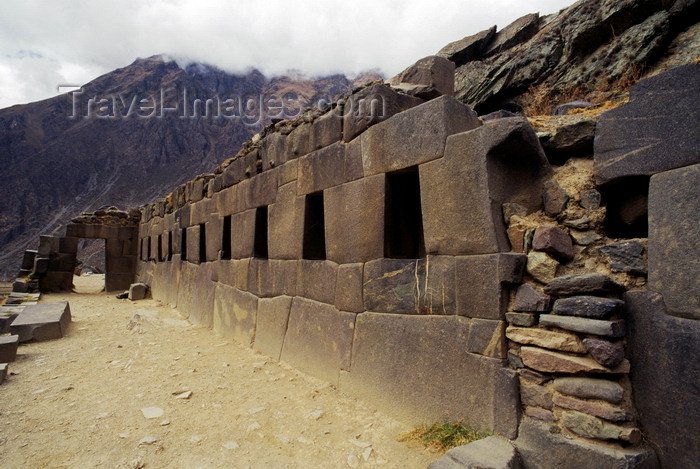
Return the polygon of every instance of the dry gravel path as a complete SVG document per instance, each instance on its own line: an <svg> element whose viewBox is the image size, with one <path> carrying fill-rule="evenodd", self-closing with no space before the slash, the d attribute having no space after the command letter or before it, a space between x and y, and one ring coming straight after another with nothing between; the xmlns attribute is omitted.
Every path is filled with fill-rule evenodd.
<svg viewBox="0 0 700 469"><path fill-rule="evenodd" d="M101 285L100 276L78 278L76 286L81 293L44 295L42 301L69 300L73 317L67 336L59 340L21 345L7 381L0 388L0 467L5 468L242 468L334 468L353 467L424 468L439 456L419 447L395 441L396 435L410 429L366 404L340 393L331 386L216 335L211 330L189 324L175 311L149 299L137 302L116 299L113 294L97 293ZM141 409L156 406L164 412L160 417L147 419ZM192 392L186 400L175 395Z"/></svg>

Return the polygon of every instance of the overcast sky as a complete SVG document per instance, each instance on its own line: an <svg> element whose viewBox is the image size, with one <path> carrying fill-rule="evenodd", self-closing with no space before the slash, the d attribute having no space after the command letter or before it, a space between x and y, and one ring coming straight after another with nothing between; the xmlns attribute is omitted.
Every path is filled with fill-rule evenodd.
<svg viewBox="0 0 700 469"><path fill-rule="evenodd" d="M190 61L212 64L230 72L242 72L252 66L271 76L294 68L311 76L340 72L350 74L377 68L389 78L420 58L433 54L446 44L495 25L500 29L526 13L554 14L575 0L374 0L339 1L335 0L156 0L148 2L136 0L0 0L0 108L55 96L59 85L80 85L114 69L128 65L138 58L164 53L176 58L181 64Z"/></svg>

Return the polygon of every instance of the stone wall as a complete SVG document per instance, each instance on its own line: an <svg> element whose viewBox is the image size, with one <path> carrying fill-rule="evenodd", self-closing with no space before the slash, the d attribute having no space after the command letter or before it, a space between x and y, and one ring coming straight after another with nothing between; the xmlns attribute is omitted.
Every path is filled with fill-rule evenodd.
<svg viewBox="0 0 700 469"><path fill-rule="evenodd" d="M697 232L689 223L697 207L698 132L680 134L697 116L697 104L679 116L672 107L682 99L697 99L697 64L679 68L633 87L630 103L602 115L596 129L595 152L586 183L568 193L557 183L574 165L553 170L531 125L522 116L481 121L471 109L451 97L445 78L453 70L438 58L424 59L389 82L358 89L335 108L271 125L246 144L238 155L211 174L198 177L142 210L137 278L150 285L154 296L218 333L306 371L413 424L458 419L482 431L494 431L514 440L526 467L612 467L656 467L656 454L640 444L643 436L653 445L663 467L686 467L699 458L696 449L669 427L678 420L693 436L698 430L697 347ZM639 117L664 115L678 125L655 125ZM606 232L613 221L621 223L621 235ZM654 148L654 153L640 163L637 156ZM665 153L681 151L684 157L666 157ZM674 400L662 397L672 388ZM419 83L402 83L403 76Z"/></svg>

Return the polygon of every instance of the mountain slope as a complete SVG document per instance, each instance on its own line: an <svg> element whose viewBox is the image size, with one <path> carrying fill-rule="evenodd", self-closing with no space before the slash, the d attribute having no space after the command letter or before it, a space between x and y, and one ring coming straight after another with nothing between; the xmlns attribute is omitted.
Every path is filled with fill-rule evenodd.
<svg viewBox="0 0 700 469"><path fill-rule="evenodd" d="M281 77L269 79L255 69L244 75L232 75L210 66L195 63L182 69L174 62L153 56L106 74L83 86L82 92L58 96L50 99L0 110L0 165L3 183L0 187L0 276L9 277L15 275L22 251L36 243L38 235L56 233L71 218L104 205L114 205L124 208L143 204L201 173L209 172L224 159L235 154L242 143L268 122L275 110L269 106L280 93L286 93L285 118L311 105L321 96L332 96L352 88L357 83L341 75L312 79L300 77ZM204 107L207 99L211 101L208 113ZM195 99L201 99L198 113Z"/></svg>

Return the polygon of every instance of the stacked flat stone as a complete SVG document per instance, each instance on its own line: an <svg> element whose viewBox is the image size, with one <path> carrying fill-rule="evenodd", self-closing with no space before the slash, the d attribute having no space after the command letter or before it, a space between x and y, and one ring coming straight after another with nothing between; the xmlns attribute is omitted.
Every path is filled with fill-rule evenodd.
<svg viewBox="0 0 700 469"><path fill-rule="evenodd" d="M510 312L506 315L509 325L505 334L512 343L508 355L511 365L519 370L521 400L526 416L557 426L561 430L592 440L618 441L635 445L640 442L641 434L635 423L635 416L630 410L629 396L620 383L621 377L629 373L630 364L624 357L625 322L619 317L624 308L624 301L610 297L621 293L625 288L606 275L593 273L572 275L555 278L541 291L531 284L523 284L518 289Z"/></svg>

